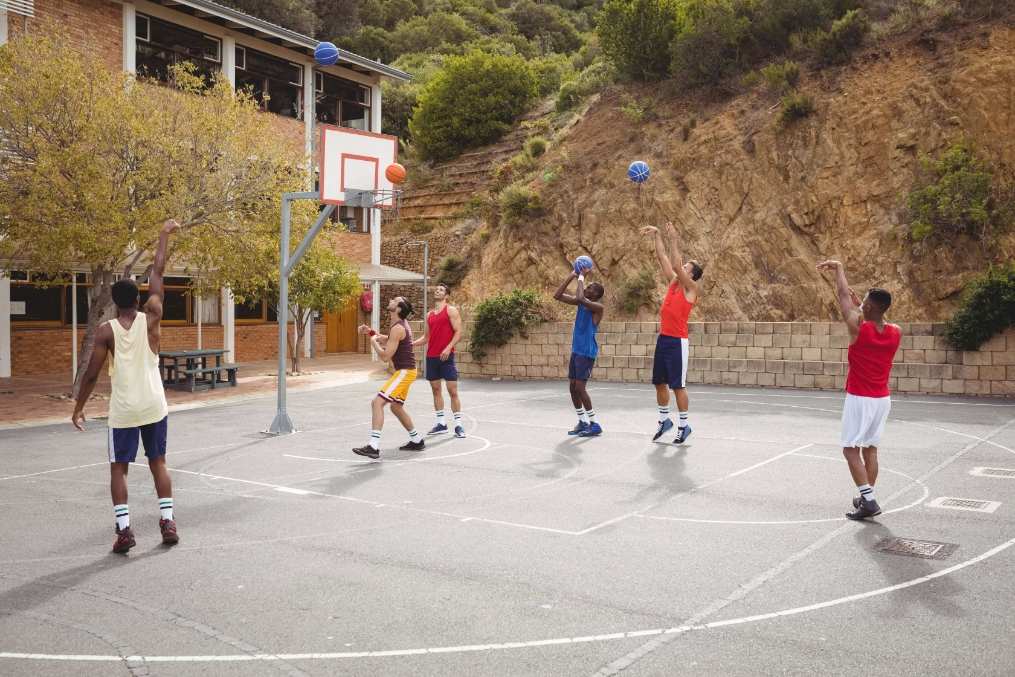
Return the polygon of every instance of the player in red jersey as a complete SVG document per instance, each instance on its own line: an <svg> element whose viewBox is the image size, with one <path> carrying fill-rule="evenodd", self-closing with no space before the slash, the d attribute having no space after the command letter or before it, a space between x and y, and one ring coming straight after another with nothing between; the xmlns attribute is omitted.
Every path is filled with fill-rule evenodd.
<svg viewBox="0 0 1015 677"><path fill-rule="evenodd" d="M850 289L842 262L830 260L817 264L818 270L834 272L838 302L850 335L846 397L843 410L841 444L852 476L860 495L852 501L854 510L845 515L850 519L858 520L879 515L882 511L874 496L874 487L878 473L878 446L891 406L888 382L894 358L900 344L901 330L897 325L887 323L884 316L891 304L891 294L884 289L871 288L862 301Z"/></svg>

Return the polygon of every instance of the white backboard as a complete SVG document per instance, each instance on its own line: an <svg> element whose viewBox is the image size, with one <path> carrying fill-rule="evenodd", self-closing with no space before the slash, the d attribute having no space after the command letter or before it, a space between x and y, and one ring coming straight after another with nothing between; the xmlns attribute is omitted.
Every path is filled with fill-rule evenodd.
<svg viewBox="0 0 1015 677"><path fill-rule="evenodd" d="M322 203L340 205L345 204L345 193L347 189L378 191L391 191L395 188L385 176L386 167L397 161L398 139L393 136L328 125L321 125L319 168L319 185ZM384 192L375 204L380 207L390 208L394 206L393 195Z"/></svg>

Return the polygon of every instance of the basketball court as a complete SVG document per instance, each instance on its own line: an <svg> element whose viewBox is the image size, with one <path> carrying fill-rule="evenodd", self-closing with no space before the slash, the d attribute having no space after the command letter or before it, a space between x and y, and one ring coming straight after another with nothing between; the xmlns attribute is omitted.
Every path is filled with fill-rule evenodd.
<svg viewBox="0 0 1015 677"><path fill-rule="evenodd" d="M1015 405L999 401L896 396L884 441L877 495L886 513L868 523L844 520L853 488L837 443L842 394L701 386L691 389L693 435L685 447L650 442L656 413L652 387L593 382L590 391L606 434L599 438L567 438L573 415L565 382L465 382L462 388L468 439L429 438L423 453L398 452L406 434L388 415L379 462L360 459L349 451L366 440L373 383L289 395L288 410L300 433L273 437L261 434L276 412L273 398L171 414L169 454L181 543L170 550L159 544L157 503L146 466L132 468L130 506L138 544L127 556L113 555L104 422L90 422L84 434L68 425L0 432L4 463L0 481L0 672L6 675L309 675L878 674L1008 674L1015 657L1011 601L1015 587ZM406 404L419 429L431 425L430 393L418 383Z"/></svg>

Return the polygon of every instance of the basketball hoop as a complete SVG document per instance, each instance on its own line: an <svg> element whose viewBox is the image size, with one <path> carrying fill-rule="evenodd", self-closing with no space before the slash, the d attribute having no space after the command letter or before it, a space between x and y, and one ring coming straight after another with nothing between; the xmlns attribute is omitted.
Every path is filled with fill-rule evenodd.
<svg viewBox="0 0 1015 677"><path fill-rule="evenodd" d="M402 189L393 189L362 190L352 189L346 189L344 204L351 207L357 207L369 209L378 208L382 209L382 216L385 221L398 221L402 194Z"/></svg>

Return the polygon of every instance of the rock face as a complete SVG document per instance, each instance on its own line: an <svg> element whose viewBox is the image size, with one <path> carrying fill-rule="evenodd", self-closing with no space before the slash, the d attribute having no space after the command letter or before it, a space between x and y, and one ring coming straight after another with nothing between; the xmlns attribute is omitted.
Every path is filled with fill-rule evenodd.
<svg viewBox="0 0 1015 677"><path fill-rule="evenodd" d="M540 192L546 215L523 227L495 229L464 288L473 299L507 288L526 286L552 291L576 255L591 254L605 277L608 301L615 301L619 283L655 262L650 242L638 234L638 226L672 219L682 236L685 256L705 264L704 290L696 320L808 320L838 318L831 285L813 267L822 258L842 258L856 290L884 286L895 294L893 318L912 321L949 318L964 283L992 262L1010 259L1015 251L1015 228L990 243L969 238L934 248L909 241L905 201L916 179L921 154L933 155L960 139L967 139L993 167L1015 167L1015 28L997 24L870 49L845 69L806 75L799 89L815 99L814 115L781 128L778 101L756 92L710 105L645 89L609 93L552 146L532 187ZM627 164L636 159L646 160L654 173L640 191L626 179ZM633 96L655 112L655 121L636 123L620 108ZM647 307L639 314L649 318L656 309Z"/></svg>

